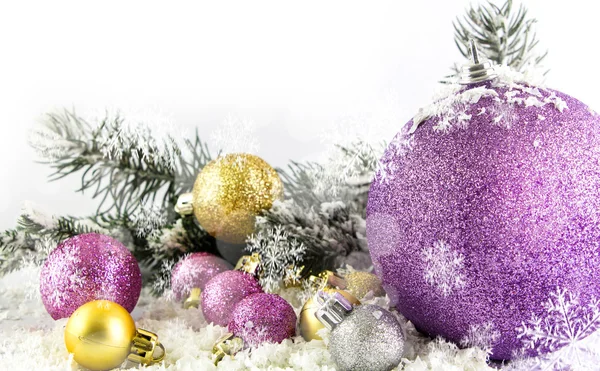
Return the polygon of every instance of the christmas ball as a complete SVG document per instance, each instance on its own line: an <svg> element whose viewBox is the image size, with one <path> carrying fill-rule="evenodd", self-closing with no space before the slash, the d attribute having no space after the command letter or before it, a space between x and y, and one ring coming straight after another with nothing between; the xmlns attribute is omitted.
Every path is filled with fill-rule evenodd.
<svg viewBox="0 0 600 371"><path fill-rule="evenodd" d="M141 274L137 261L125 246L120 242L111 237L94 233L89 233L72 237L60 243L48 256L41 270L40 281L41 298L46 309L53 319L68 318L74 311L82 305L93 300L104 299L117 303L131 312L136 305L141 292L142 282Z"/></svg>
<svg viewBox="0 0 600 371"><path fill-rule="evenodd" d="M243 299L235 306L231 315L231 319L228 325L228 330L236 336L240 337L248 346L255 347L265 342L274 343L279 343L286 339L294 336L296 328L296 315L291 305L284 299L277 294L257 293L248 296Z"/></svg>
<svg viewBox="0 0 600 371"><path fill-rule="evenodd" d="M357 271L347 274L344 278L346 285L345 291L346 290L358 298L363 298L370 292L372 292L374 296L384 296L385 292L382 286L381 279L374 274L367 272Z"/></svg>
<svg viewBox="0 0 600 371"><path fill-rule="evenodd" d="M315 316L315 312L319 309L320 305L316 301L314 296L306 301L301 310L299 317L299 330L301 335L305 341L318 340L323 340L317 333L320 330L324 328L324 326ZM357 305L361 303L355 296L345 291L336 289L323 289L327 292L337 292L344 296L352 305Z"/></svg>
<svg viewBox="0 0 600 371"><path fill-rule="evenodd" d="M203 290L207 282L219 273L233 269L232 265L219 257L203 252L199 252L188 255L178 262L173 268L171 275L171 286L175 300L180 301L188 297L193 289L197 288Z"/></svg>
<svg viewBox="0 0 600 371"><path fill-rule="evenodd" d="M329 350L338 370L345 371L365 370L374 371L387 371L392 369L400 363L404 349L404 332L395 317L388 311L376 305L361 305L355 307L345 319L332 330L329 341Z"/></svg>
<svg viewBox="0 0 600 371"><path fill-rule="evenodd" d="M563 93L518 81L516 72L485 82L452 88L435 103L421 110L393 140L381 159L380 168L370 188L367 212L367 235L374 266L396 308L421 331L433 336L441 336L465 346L477 345L491 349L492 359L509 359L516 352L534 355L558 349L569 343L569 327L586 328L581 337L593 332L600 324L592 315L598 308L600 293L600 125L599 116L583 103Z"/></svg>
<svg viewBox="0 0 600 371"><path fill-rule="evenodd" d="M270 165L260 158L254 155L240 153L222 156L208 163L199 174L193 188L193 197L192 201L194 213L201 226L211 235L220 240L230 243L243 243L254 230L255 217L262 211L270 208L273 202L283 196L283 185L277 173Z"/></svg>
<svg viewBox="0 0 600 371"><path fill-rule="evenodd" d="M69 353L73 354L75 362L84 367L91 370L108 370L120 366L127 358L130 353L132 341L136 335L136 326L128 311L118 304L104 300L90 301L78 308L70 317L65 328L64 337L66 347Z"/></svg>
<svg viewBox="0 0 600 371"><path fill-rule="evenodd" d="M205 287L201 294L201 305L204 316L207 321L221 326L225 326L229 323L234 306L243 299L249 295L264 292L256 279L250 275L240 271L232 270L223 272L218 274L206 283Z"/></svg>

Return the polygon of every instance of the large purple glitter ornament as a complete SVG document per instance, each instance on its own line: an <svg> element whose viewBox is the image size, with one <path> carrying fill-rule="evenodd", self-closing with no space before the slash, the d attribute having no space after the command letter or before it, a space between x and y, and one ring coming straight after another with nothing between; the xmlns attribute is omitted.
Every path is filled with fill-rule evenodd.
<svg viewBox="0 0 600 371"><path fill-rule="evenodd" d="M225 326L229 323L234 306L244 298L249 295L264 292L256 279L248 273L232 270L219 273L208 282L201 294L201 305L204 316L207 321L221 326Z"/></svg>
<svg viewBox="0 0 600 371"><path fill-rule="evenodd" d="M371 186L367 211L367 236L375 268L394 304L420 330L432 336L440 335L464 346L483 346L492 349L492 359L509 359L516 354L533 355L549 352L583 339L600 326L600 197L600 117L587 106L566 94L517 80L523 75L497 68L501 76L488 76L488 81L452 87L450 92L419 113L391 143L381 161L381 167Z"/></svg>
<svg viewBox="0 0 600 371"><path fill-rule="evenodd" d="M219 273L232 269L233 267L230 263L214 255L203 252L198 252L186 256L175 265L172 271L171 278L171 286L175 300L179 301L187 297L192 289L197 288L203 290L207 282Z"/></svg>
<svg viewBox="0 0 600 371"><path fill-rule="evenodd" d="M130 312L134 309L141 292L142 282L141 274L137 261L129 251L122 243L111 237L94 233L89 233L72 237L60 243L49 255L42 268L40 278L40 289L42 301L46 309L53 319L67 318L80 306L91 301L104 299L117 303L122 306Z"/></svg>
<svg viewBox="0 0 600 371"><path fill-rule="evenodd" d="M265 342L278 343L295 335L297 317L291 305L284 299L278 295L263 293L258 293L247 296L243 299L234 307L228 327L229 331L240 338L251 347L255 347Z"/></svg>

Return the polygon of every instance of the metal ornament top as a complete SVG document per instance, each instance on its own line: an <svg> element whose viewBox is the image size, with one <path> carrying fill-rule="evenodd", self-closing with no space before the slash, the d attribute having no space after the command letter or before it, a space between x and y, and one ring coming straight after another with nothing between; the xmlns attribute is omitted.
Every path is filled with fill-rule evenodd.
<svg viewBox="0 0 600 371"><path fill-rule="evenodd" d="M469 39L469 47L471 59L471 62L463 66L460 75L459 83L465 85L486 81L491 80L497 77L497 75L494 70L494 66L492 62L488 60L482 60L477 49L476 43L474 39Z"/></svg>

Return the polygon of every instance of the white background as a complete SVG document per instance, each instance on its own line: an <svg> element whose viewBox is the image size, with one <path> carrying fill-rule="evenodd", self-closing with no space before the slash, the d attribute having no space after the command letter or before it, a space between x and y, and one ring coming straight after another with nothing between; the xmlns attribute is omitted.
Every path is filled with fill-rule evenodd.
<svg viewBox="0 0 600 371"><path fill-rule="evenodd" d="M48 184L49 167L34 163L35 155L27 144L27 134L45 112L66 107L81 111L115 107L159 110L183 127L197 127L207 138L230 114L251 120L257 125L258 154L275 166L284 166L289 159L299 160L316 157L323 150L322 131L339 123L340 117L358 114L395 93L401 114L398 127L430 99L438 79L447 74L452 63L463 60L454 45L452 21L470 2L466 0L374 1L223 1L201 2L65 1L2 1L0 8L0 140L0 229L13 228L23 200L31 200L56 214L84 215L94 211L96 204L85 195L74 193L80 177ZM598 1L583 0L559 1L525 0L532 16L538 19L537 31L542 47L551 50L545 64L550 70L546 84L576 97L598 110L600 106L598 63Z"/></svg>

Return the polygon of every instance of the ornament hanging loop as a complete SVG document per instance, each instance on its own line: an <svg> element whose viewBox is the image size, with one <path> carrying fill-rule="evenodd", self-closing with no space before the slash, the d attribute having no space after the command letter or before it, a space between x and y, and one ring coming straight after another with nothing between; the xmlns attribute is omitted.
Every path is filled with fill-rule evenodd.
<svg viewBox="0 0 600 371"><path fill-rule="evenodd" d="M158 336L152 332L142 329L137 329L136 335L132 341L131 349L128 358L129 361L145 365L151 365L162 361L166 354L165 348L158 340ZM158 356L156 358L154 355L156 348L160 349Z"/></svg>
<svg viewBox="0 0 600 371"><path fill-rule="evenodd" d="M492 62L488 60L482 60L477 48L477 44L475 40L471 38L469 41L469 52L471 59L470 63L462 66L459 83L465 85L486 81L491 80L498 76L494 70L494 66Z"/></svg>
<svg viewBox="0 0 600 371"><path fill-rule="evenodd" d="M193 214L193 193L184 193L178 197L175 208L174 208L176 212L182 216L185 216Z"/></svg>

